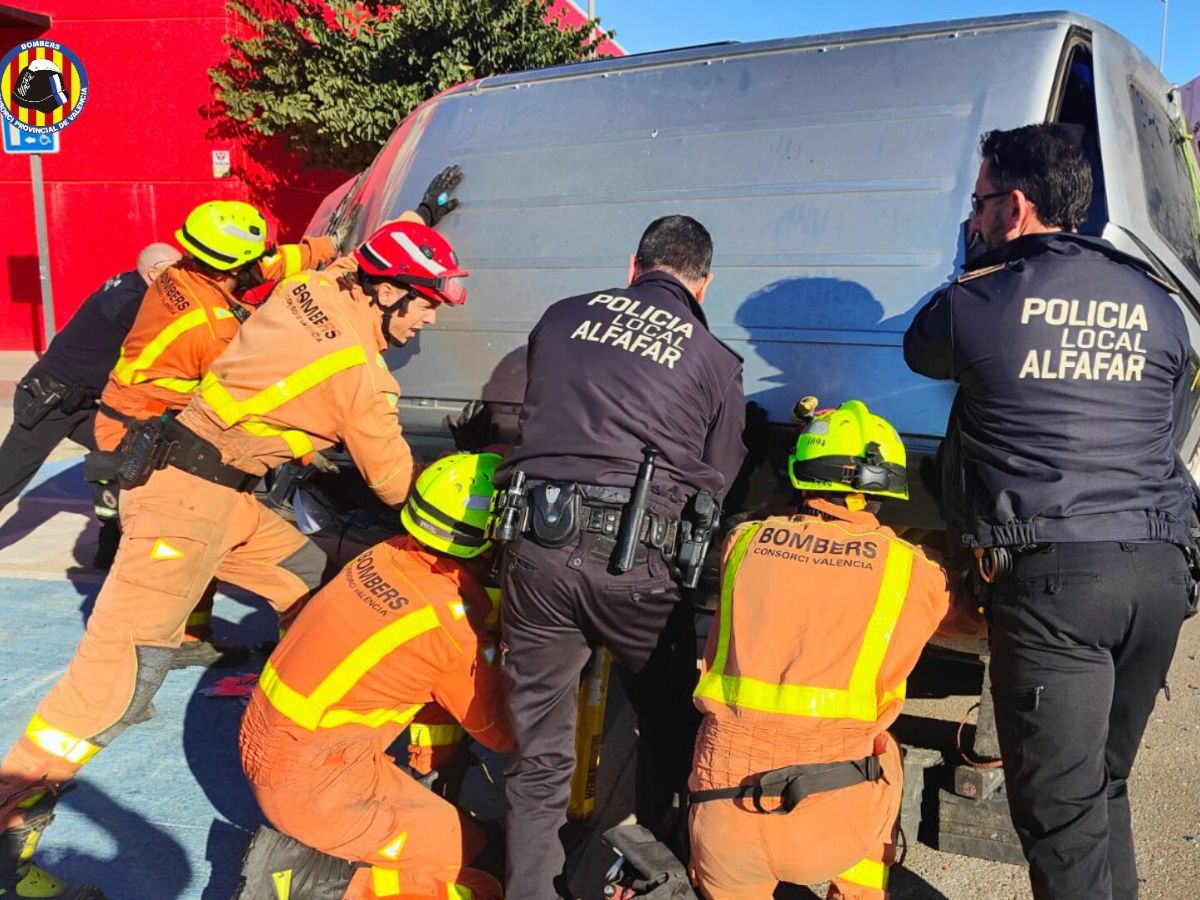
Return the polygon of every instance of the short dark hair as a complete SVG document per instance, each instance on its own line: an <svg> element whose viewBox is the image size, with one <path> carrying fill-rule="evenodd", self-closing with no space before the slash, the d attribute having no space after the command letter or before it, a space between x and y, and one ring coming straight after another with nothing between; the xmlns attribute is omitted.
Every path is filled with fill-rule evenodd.
<svg viewBox="0 0 1200 900"><path fill-rule="evenodd" d="M642 273L657 269L667 269L687 280L695 281L703 278L709 273L712 259L713 246L710 234L699 222L689 216L679 215L668 215L655 220L648 226L640 239L635 259L638 268Z"/></svg>
<svg viewBox="0 0 1200 900"><path fill-rule="evenodd" d="M995 130L984 134L981 139L981 155L989 164L988 177L1001 190L1020 190L1035 206L1039 217L1045 225L1074 231L1086 218L1093 187L1091 169L1083 150L1067 129L1054 124L1031 124L1010 130Z"/></svg>

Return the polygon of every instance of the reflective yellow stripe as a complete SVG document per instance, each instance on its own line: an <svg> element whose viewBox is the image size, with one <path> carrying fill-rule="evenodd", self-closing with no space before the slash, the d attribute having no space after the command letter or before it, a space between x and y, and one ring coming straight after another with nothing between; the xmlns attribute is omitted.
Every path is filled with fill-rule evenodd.
<svg viewBox="0 0 1200 900"><path fill-rule="evenodd" d="M839 875L837 880L843 880L855 885L878 890L886 890L890 868L884 863L868 859L863 859Z"/></svg>
<svg viewBox="0 0 1200 900"><path fill-rule="evenodd" d="M167 377L150 379L148 383L155 385L174 392L186 395L193 393L200 383L200 379L186 379Z"/></svg>
<svg viewBox="0 0 1200 900"><path fill-rule="evenodd" d="M387 845L378 851L379 854L393 861L397 860L403 849L407 840L407 832L402 832L399 836Z"/></svg>
<svg viewBox="0 0 1200 900"><path fill-rule="evenodd" d="M697 686L695 695L727 705L784 715L876 721L884 707L905 695L905 682L876 694L876 683L907 594L913 562L913 550L898 541L890 544L876 601L847 688L770 683L749 677L725 674L732 628L733 587L739 567L760 527L760 523L740 535L731 553L723 578L718 643L712 666Z"/></svg>
<svg viewBox="0 0 1200 900"><path fill-rule="evenodd" d="M301 249L298 245L290 244L278 248L283 258L284 266L283 277L294 275L301 271L302 265L302 256Z"/></svg>
<svg viewBox="0 0 1200 900"><path fill-rule="evenodd" d="M276 896L274 900L291 900L291 888L293 873L293 869L284 869L286 870L276 871L271 873L272 881Z"/></svg>
<svg viewBox="0 0 1200 900"><path fill-rule="evenodd" d="M34 714L25 731L25 736L40 749L51 755L71 763L83 765L100 752L101 747L52 726L37 714Z"/></svg>
<svg viewBox="0 0 1200 900"><path fill-rule="evenodd" d="M395 721L406 726L421 709L424 704L416 704L403 710L397 710L393 708L372 710L366 713L336 709L326 712L321 718L319 726L323 728L332 728L348 724L357 724L372 728L377 728Z"/></svg>
<svg viewBox="0 0 1200 900"><path fill-rule="evenodd" d="M264 666L259 684L274 707L298 725L309 730L366 719L380 713L388 713L390 721L405 714L392 710L381 710L366 714L340 710L331 712L329 708L342 699L363 676L389 654L410 640L440 626L434 607L426 606L395 621L376 632L353 650L326 676L310 695L304 696L284 683L269 660Z"/></svg>
<svg viewBox="0 0 1200 900"><path fill-rule="evenodd" d="M465 737L465 730L462 726L454 724L430 725L414 722L409 726L410 744L423 747L448 746L456 744Z"/></svg>
<svg viewBox="0 0 1200 900"><path fill-rule="evenodd" d="M287 444L294 457L300 457L314 451L310 436L299 430L284 428L262 421L261 417L341 372L366 362L366 353L360 345L353 345L323 356L243 401L236 400L211 371L205 375L199 387L200 395L227 427L239 424L253 435L279 437Z"/></svg>
<svg viewBox="0 0 1200 900"><path fill-rule="evenodd" d="M274 383L247 400L238 401L233 398L211 371L204 376L200 389L203 398L228 427L245 417L264 415L342 371L364 363L367 359L361 345L353 345L323 356Z"/></svg>
<svg viewBox="0 0 1200 900"><path fill-rule="evenodd" d="M243 428L252 434L261 437L279 437L286 443L295 458L301 457L313 452L314 448L310 436L304 432L294 429L287 429L272 425L255 418L251 418L239 423Z"/></svg>
<svg viewBox="0 0 1200 900"><path fill-rule="evenodd" d="M401 888L399 872L395 870L372 866L372 889L377 897L390 897L399 895Z"/></svg>
<svg viewBox="0 0 1200 900"><path fill-rule="evenodd" d="M188 617L186 623L187 627L203 626L211 623L212 617L211 611L194 611Z"/></svg>
<svg viewBox="0 0 1200 900"><path fill-rule="evenodd" d="M454 883L446 883L447 893L447 900L473 900L474 896L473 891L466 886Z"/></svg>
<svg viewBox="0 0 1200 900"><path fill-rule="evenodd" d="M170 344L183 334L208 322L208 311L202 307L190 311L172 322L163 329L147 344L133 361L127 361L122 347L119 360L112 371L118 380L128 386L146 380L139 375L154 363ZM228 309L216 307L211 310L215 319L233 318L233 314Z"/></svg>

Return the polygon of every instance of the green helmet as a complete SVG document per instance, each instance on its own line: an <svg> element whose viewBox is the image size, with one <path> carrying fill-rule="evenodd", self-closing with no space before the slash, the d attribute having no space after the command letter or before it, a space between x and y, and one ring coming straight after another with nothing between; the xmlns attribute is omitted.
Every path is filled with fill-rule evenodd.
<svg viewBox="0 0 1200 900"><path fill-rule="evenodd" d="M870 412L864 403L852 399L838 408L818 411L805 425L788 460L790 481L795 488L805 490L869 494L908 500L908 490L905 448L897 432L888 421Z"/></svg>
<svg viewBox="0 0 1200 900"><path fill-rule="evenodd" d="M438 460L423 471L418 478L407 503L401 511L401 520L408 533L431 549L459 558L472 558L486 551L492 544L485 536L493 491L492 477L502 457L494 453L469 454L459 453Z"/></svg>

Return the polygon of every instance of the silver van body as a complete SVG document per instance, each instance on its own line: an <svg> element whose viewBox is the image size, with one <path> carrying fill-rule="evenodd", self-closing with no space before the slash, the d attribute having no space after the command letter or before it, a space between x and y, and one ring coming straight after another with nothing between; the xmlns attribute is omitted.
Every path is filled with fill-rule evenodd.
<svg viewBox="0 0 1200 900"><path fill-rule="evenodd" d="M414 206L431 177L449 162L462 165L461 208L441 225L470 272L468 304L440 312L438 326L389 358L404 391L400 415L410 435L444 434L441 419L469 399L483 398L513 412L523 397L522 353L528 332L548 304L567 295L624 285L629 256L646 224L665 213L689 213L713 234L715 280L704 306L714 332L745 358L745 393L782 423L798 396L814 393L829 403L857 397L898 426L915 457L932 451L943 432L954 387L911 374L901 358L902 334L918 307L959 269L982 132L1041 120L1075 125L1096 169L1097 192L1085 230L1151 262L1178 290L1195 346L1200 344L1200 214L1192 149L1180 137L1180 101L1153 64L1124 38L1094 20L1067 12L1050 12L669 51L491 78L452 89L422 106L403 122L370 169L319 215L314 228L349 224L349 246L382 221ZM1182 452L1193 462L1200 430L1194 420Z"/></svg>

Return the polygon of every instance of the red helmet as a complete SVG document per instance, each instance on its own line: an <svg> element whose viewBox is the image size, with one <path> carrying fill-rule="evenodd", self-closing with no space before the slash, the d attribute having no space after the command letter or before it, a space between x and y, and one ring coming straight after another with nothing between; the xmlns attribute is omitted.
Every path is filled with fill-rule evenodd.
<svg viewBox="0 0 1200 900"><path fill-rule="evenodd" d="M362 271L369 275L394 281L410 288L414 293L438 303L461 305L466 302L467 292L462 280L470 273L460 268L455 251L447 240L425 224L402 221L386 224L373 233L356 249L354 256Z"/></svg>

